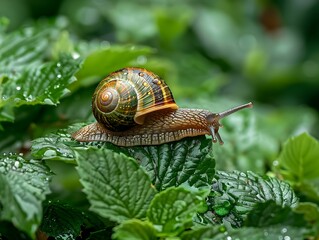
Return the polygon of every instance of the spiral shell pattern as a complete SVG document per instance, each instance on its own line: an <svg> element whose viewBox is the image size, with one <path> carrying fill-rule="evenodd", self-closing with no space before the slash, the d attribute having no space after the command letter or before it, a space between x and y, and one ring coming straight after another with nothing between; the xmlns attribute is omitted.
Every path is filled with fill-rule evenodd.
<svg viewBox="0 0 319 240"><path fill-rule="evenodd" d="M170 90L166 83L153 73L141 68L125 68L112 73L100 82L93 95L92 104L93 114L99 123L103 123L106 128L112 131L122 131L132 127L137 124L143 124L146 115L152 112L164 109L178 109Z"/></svg>

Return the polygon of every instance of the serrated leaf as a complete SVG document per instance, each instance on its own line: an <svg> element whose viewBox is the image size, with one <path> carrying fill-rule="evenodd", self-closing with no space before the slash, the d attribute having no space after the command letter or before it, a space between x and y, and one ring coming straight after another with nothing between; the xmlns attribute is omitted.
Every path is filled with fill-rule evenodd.
<svg viewBox="0 0 319 240"><path fill-rule="evenodd" d="M24 71L20 77L7 82L3 84L2 99L0 106L13 102L15 106L27 105L44 104L53 105L58 103L60 98L68 92L67 88L74 80L73 75L77 72L80 67L81 59L74 59L68 55L64 55L57 61L48 63L36 68L32 68Z"/></svg>
<svg viewBox="0 0 319 240"><path fill-rule="evenodd" d="M80 78L80 83L86 78L92 78L94 77L98 79L105 76L110 73L121 68L126 67L129 63L137 58L137 57L147 55L151 53L152 49L148 47L119 46L110 46L96 50L89 54L85 60L81 69L76 75L79 80Z"/></svg>
<svg viewBox="0 0 319 240"><path fill-rule="evenodd" d="M157 146L148 146L127 148L130 155L139 161L141 165L145 168L150 175L156 188L160 191L172 186L178 186L185 183L189 184L190 186L201 187L205 187L210 186L214 173L215 162L213 158L210 154L212 145L212 142L204 136L198 136L200 137L186 138L179 141L168 143Z"/></svg>
<svg viewBox="0 0 319 240"><path fill-rule="evenodd" d="M105 227L103 223L94 213L75 208L66 204L58 202L50 202L44 207L43 219L37 234L45 235L48 239L48 236L57 240L69 238L70 239L75 239L83 235L88 235L92 232L105 229Z"/></svg>
<svg viewBox="0 0 319 240"><path fill-rule="evenodd" d="M123 154L118 154L106 149L99 149L91 148L89 149L76 151L79 155L77 160L78 166L77 170L80 176L80 180L84 187L84 190L91 204L91 210L97 213L101 216L108 218L114 221L121 222L133 218L141 218L145 217L148 206L156 191L152 185L149 177L145 171L138 165L134 159L128 157Z"/></svg>
<svg viewBox="0 0 319 240"><path fill-rule="evenodd" d="M209 205L210 211L205 214L208 222L221 222L223 219L229 222L234 226L241 226L242 222L257 203L262 203L271 200L275 202L278 206L285 207L294 207L298 204L298 199L289 184L275 178L271 178L266 176L262 177L254 173L250 172L245 173L243 172L234 171L230 173L218 171L215 176L212 187L212 192L207 201Z"/></svg>
<svg viewBox="0 0 319 240"><path fill-rule="evenodd" d="M39 31L34 28L26 28L19 31L16 31L10 34L5 35L1 42L0 55L1 56L0 71L1 75L5 75L11 78L18 74L27 66L34 66L40 63L44 57L46 53L48 46L50 35L50 29Z"/></svg>
<svg viewBox="0 0 319 240"><path fill-rule="evenodd" d="M45 137L36 139L32 141L31 152L32 156L37 159L50 160L60 160L71 163L75 163L75 154L73 149L74 143L68 134L66 129L62 129L56 133L53 133ZM80 146L80 145L81 144L74 144Z"/></svg>
<svg viewBox="0 0 319 240"><path fill-rule="evenodd" d="M115 152L121 152L136 159L146 170L151 177L152 182L159 191L172 186L177 186L182 184L186 184L197 187L205 187L210 186L214 175L214 170L215 163L214 159L211 155L212 142L204 136L183 139L179 141L155 146L118 147L112 144L104 142L78 143L71 139L70 134L85 124L76 124L67 129L63 129L58 132L45 137L34 140L32 146L32 156L39 159L53 159L74 162L74 151L78 148L88 148L92 146L99 148L105 148L110 149Z"/></svg>
<svg viewBox="0 0 319 240"><path fill-rule="evenodd" d="M310 202L302 202L298 204L298 205L295 209L296 212L302 214L304 214L305 220L313 224L316 223L318 226L319 228L319 208L317 204Z"/></svg>
<svg viewBox="0 0 319 240"><path fill-rule="evenodd" d="M186 231L180 236L181 240L196 240L200 239L203 240L214 239L214 237L223 232L224 232L220 226L213 226L215 227L209 226L205 226L207 227L202 227Z"/></svg>
<svg viewBox="0 0 319 240"><path fill-rule="evenodd" d="M156 232L151 222L146 221L142 221L138 219L133 219L125 221L115 228L114 229L114 234L112 235L112 239L124 240L128 239L133 240L155 240L157 239L156 234Z"/></svg>
<svg viewBox="0 0 319 240"><path fill-rule="evenodd" d="M48 168L41 162L33 160L28 161L17 155L9 154L11 155L1 157L0 162L0 204L2 207L0 210L0 219L10 221L18 228L26 232L29 236L34 237L34 234L42 218L42 202L45 198L46 194L50 193L49 186L49 182L51 174Z"/></svg>
<svg viewBox="0 0 319 240"><path fill-rule="evenodd" d="M306 133L304 133L298 136L290 138L285 144L281 153L278 159L280 169L282 174L287 179L299 183L308 180L319 178L319 142L315 139Z"/></svg>
<svg viewBox="0 0 319 240"><path fill-rule="evenodd" d="M286 239L304 239L304 234L308 231L304 228L300 228L289 226L275 225L277 226L272 226L263 228L247 227L240 228L238 229L234 229L230 231L226 234L220 235L212 239L225 239L223 240L231 239L250 240L254 239L263 240Z"/></svg>
<svg viewBox="0 0 319 240"><path fill-rule="evenodd" d="M114 145L110 143L104 142L96 142L82 143L78 142L71 138L71 134L86 124L80 123L71 125L66 129L61 129L55 133L50 134L42 138L39 138L32 141L31 152L32 156L37 159L50 160L58 160L74 164L76 163L76 156L75 152L79 149L83 149L96 148L96 149L103 148L111 150L115 152L120 153L128 154L126 148L121 148Z"/></svg>
<svg viewBox="0 0 319 240"><path fill-rule="evenodd" d="M305 222L302 215L295 212L289 207L283 207L279 206L273 201L266 201L268 202L260 203L256 204L253 210L247 214L247 218L245 222L245 226L256 227L265 227L280 224L284 226L306 226Z"/></svg>
<svg viewBox="0 0 319 240"><path fill-rule="evenodd" d="M186 228L192 223L192 219L198 210L203 207L205 198L209 192L207 191L194 191L188 190L183 187L171 187L157 194L152 201L147 212L147 217L154 225L157 231L160 232L160 235L170 235L175 236Z"/></svg>

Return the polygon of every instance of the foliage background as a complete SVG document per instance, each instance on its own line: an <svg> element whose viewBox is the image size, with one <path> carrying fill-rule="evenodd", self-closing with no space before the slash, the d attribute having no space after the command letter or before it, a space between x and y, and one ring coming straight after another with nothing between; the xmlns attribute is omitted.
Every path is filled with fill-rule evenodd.
<svg viewBox="0 0 319 240"><path fill-rule="evenodd" d="M1 0L0 5L0 15L10 18L9 32L34 23L38 25L56 22L66 41L75 41L75 51L84 53L101 45L108 46L114 44L128 44L152 47L152 54L141 54L134 63L152 70L164 78L170 86L179 105L184 106L204 107L217 112L238 104L251 101L256 105L253 111L254 119L250 124L259 131L253 131L245 141L264 142L258 145L263 148L265 159L236 167L242 170L252 170L263 172L268 169L269 161L273 160L280 148L280 144L289 137L305 131L310 132L313 136L318 137L318 108L319 70L318 66L319 50L318 42L319 32L317 26L319 5L317 1L243 1L235 3L231 1L103 1L99 0L85 1L64 0L43 2L39 0L22 1L18 0L6 1ZM17 132L16 127L25 134L16 134L0 146L3 152L13 147L18 151L28 151L30 140L73 122L90 118L90 98L98 80L111 71L121 67L121 62L111 63L111 58L104 73L97 73L94 80L78 76L80 83L74 84L70 94L61 100L57 107L45 106L39 107L31 116L23 106L15 109L16 122L5 124L3 128ZM232 141L236 141L237 133L229 137ZM82 106L79 111L75 102ZM93 65L88 74L94 72ZM226 165L222 168L234 167ZM224 151L217 147L217 151Z"/></svg>
<svg viewBox="0 0 319 240"><path fill-rule="evenodd" d="M6 31L8 34L27 29L31 26L40 29L48 29L49 34L42 37L48 41L38 45L47 44L49 53L42 54L41 63L56 61L60 52L69 52L84 58L96 50L109 49L109 58L105 59L95 56L94 61L76 74L77 81L68 82L68 92L55 97L56 101L36 104L16 104L7 113L5 122L1 117L0 151L21 153L26 155L30 153L31 141L68 126L73 123L93 120L90 104L92 94L98 81L110 72L130 64L147 68L162 76L170 86L177 102L181 106L205 108L217 112L239 104L251 101L255 104L253 110L246 110L223 121L224 127L220 131L225 143L223 147L214 144L214 154L216 158L216 169L248 171L264 174L268 173L275 174L280 152L284 143L289 137L296 136L305 131L318 139L319 81L319 30L317 26L319 22L319 2L314 0L300 1L296 0L284 1L267 0L253 1L244 0L237 2L229 0L204 1L188 0L166 1L162 0L144 1L63 0L53 1L27 0L0 0L0 15L8 18L10 22ZM51 169L57 174L52 183L53 195L66 194L65 199L82 198L81 186L73 166L52 161L48 163ZM318 196L311 196L318 201ZM76 72L76 65L72 71ZM70 191L69 196L65 189Z"/></svg>

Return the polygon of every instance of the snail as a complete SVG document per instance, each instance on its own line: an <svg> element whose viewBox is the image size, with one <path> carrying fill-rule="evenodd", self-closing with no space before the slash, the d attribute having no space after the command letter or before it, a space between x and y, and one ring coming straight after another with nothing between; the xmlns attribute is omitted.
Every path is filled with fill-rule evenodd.
<svg viewBox="0 0 319 240"><path fill-rule="evenodd" d="M224 144L218 131L222 125L219 122L221 119L239 110L253 106L251 102L241 105L220 113L213 113L207 110L179 108L175 102L172 94L169 88L163 80L153 73L145 69L140 68L130 67L113 72L100 82L95 91L92 98L92 110L97 122L91 124L84 127L72 134L72 138L81 142L90 142L95 141L110 142L119 146L158 145L169 142L177 141L186 137L205 135L212 135L212 142L218 142Z"/></svg>

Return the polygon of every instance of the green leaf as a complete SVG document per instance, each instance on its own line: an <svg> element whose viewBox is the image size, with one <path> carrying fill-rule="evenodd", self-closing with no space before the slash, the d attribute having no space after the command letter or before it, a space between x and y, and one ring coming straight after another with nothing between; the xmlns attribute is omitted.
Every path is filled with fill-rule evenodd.
<svg viewBox="0 0 319 240"><path fill-rule="evenodd" d="M204 136L200 136L198 137L186 138L179 141L164 144L157 146L148 146L127 148L129 155L138 160L150 175L153 183L158 190L160 191L172 186L177 186L186 183L191 186L200 187L205 187L210 186L214 173L215 162L210 153L211 152L212 142Z"/></svg>
<svg viewBox="0 0 319 240"><path fill-rule="evenodd" d="M69 129L62 129L56 133L53 133L45 137L36 139L32 141L31 152L32 156L37 159L52 160L60 160L71 163L75 163L75 153L73 147L76 146L81 146L80 144L72 140L67 131L72 131L73 127L72 125Z"/></svg>
<svg viewBox="0 0 319 240"><path fill-rule="evenodd" d="M15 106L26 105L45 104L52 105L57 104L60 98L70 91L66 88L75 80L73 76L76 73L80 67L81 59L74 59L68 55L64 55L57 61L48 63L36 68L29 69L23 72L21 76L16 79L13 79L3 84L2 97L2 102L0 102L0 107L6 104L11 104L13 101Z"/></svg>
<svg viewBox="0 0 319 240"><path fill-rule="evenodd" d="M90 235L91 232L103 230L105 227L103 223L94 213L75 208L66 204L58 202L53 202L49 201L48 205L45 205L44 210L43 219L38 231L43 235L49 237L53 237L57 240L61 239L66 239L66 236L72 239L76 239L76 237L80 237L82 235Z"/></svg>
<svg viewBox="0 0 319 240"><path fill-rule="evenodd" d="M263 240L286 239L304 239L304 234L306 233L306 229L304 228L300 228L289 226L275 225L277 226L272 226L263 228L247 227L240 228L238 229L234 229L228 232L228 234L221 234L215 238L212 239L226 239L224 240L231 239L250 240L254 239Z"/></svg>
<svg viewBox="0 0 319 240"><path fill-rule="evenodd" d="M94 142L90 143L79 143L71 139L70 135L85 124L75 124L66 129L62 129L58 132L45 137L34 140L32 146L32 156L38 159L50 159L74 162L75 159L74 152L77 148L87 148L93 146L100 148L105 148L110 149L116 152L121 152L136 159L146 170L151 177L152 181L156 188L160 191L169 187L184 184L197 187L205 187L210 186L214 175L214 170L215 162L211 154L212 142L204 136L183 139L179 141L155 146L119 147L109 143Z"/></svg>
<svg viewBox="0 0 319 240"><path fill-rule="evenodd" d="M14 121L14 117L13 106L11 105L7 105L2 108L0 108L0 122L12 122Z"/></svg>
<svg viewBox="0 0 319 240"><path fill-rule="evenodd" d="M279 206L273 201L266 201L268 202L260 203L256 204L253 210L248 213L246 221L244 226L259 227L265 227L280 224L285 226L289 225L290 226L306 226L306 223L302 215L295 212L289 207L283 207Z"/></svg>
<svg viewBox="0 0 319 240"><path fill-rule="evenodd" d="M3 155L0 160L0 219L10 221L18 228L26 232L29 236L33 237L42 218L42 202L45 198L46 194L50 193L49 186L49 182L51 174L48 168L41 162L33 160L28 161L19 155L8 154L8 156Z"/></svg>
<svg viewBox="0 0 319 240"><path fill-rule="evenodd" d="M316 223L319 228L319 208L317 204L310 202L300 202L296 208L295 209L296 212L299 213L304 214L305 220L313 224Z"/></svg>
<svg viewBox="0 0 319 240"><path fill-rule="evenodd" d="M76 151L79 155L77 160L78 166L77 170L80 176L80 180L84 187L84 190L91 204L91 210L97 213L101 216L108 218L114 221L121 222L133 218L142 218L146 216L146 211L151 200L155 194L155 190L151 183L150 179L146 172L137 164L135 160L124 155L115 153L107 149L100 149L90 148L86 150L80 150Z"/></svg>
<svg viewBox="0 0 319 240"><path fill-rule="evenodd" d="M157 231L159 231L161 235L176 235L188 227L192 223L192 219L196 212L203 208L205 204L204 199L208 195L209 191L194 191L188 190L180 186L181 187L172 187L165 190L157 194L152 201L147 212L147 216L149 220L153 223Z"/></svg>
<svg viewBox="0 0 319 240"><path fill-rule="evenodd" d="M124 240L128 239L133 240L155 240L157 239L156 234L156 232L151 222L146 221L142 221L138 219L132 219L123 222L118 226L114 228L114 233L112 236L113 239Z"/></svg>
<svg viewBox="0 0 319 240"><path fill-rule="evenodd" d="M0 67L0 76L5 75L11 78L19 74L27 67L35 66L41 63L47 53L47 49L49 44L50 36L50 32L52 29L39 30L34 28L25 28L20 31L16 31L5 35L1 42L0 54L1 58Z"/></svg>
<svg viewBox="0 0 319 240"><path fill-rule="evenodd" d="M114 71L127 66L131 61L136 60L137 57L149 54L152 52L152 49L147 47L122 46L121 46L111 46L103 48L94 51L87 56L80 71L76 75L79 80L79 84L87 85L87 83L83 83L84 79L89 78L95 78L98 80L99 78L104 77L108 74Z"/></svg>
<svg viewBox="0 0 319 240"><path fill-rule="evenodd" d="M306 133L304 133L298 136L290 138L285 144L281 153L278 160L281 173L286 179L299 183L308 180L319 178L319 145L318 141Z"/></svg>
<svg viewBox="0 0 319 240"><path fill-rule="evenodd" d="M181 240L190 240L207 239L214 239L214 237L224 232L222 227L218 226L208 226L204 227L201 227L186 231L181 234Z"/></svg>
<svg viewBox="0 0 319 240"><path fill-rule="evenodd" d="M241 226L242 222L250 211L253 210L256 204L265 202L271 200L275 202L277 206L286 207L294 207L297 205L298 199L290 186L286 183L275 178L271 178L266 176L262 177L254 173L250 172L245 173L243 172L234 171L230 173L218 171L213 182L211 195L207 199L210 211L205 213L203 221L215 223L216 222L220 223L223 219L229 222L234 226Z"/></svg>

